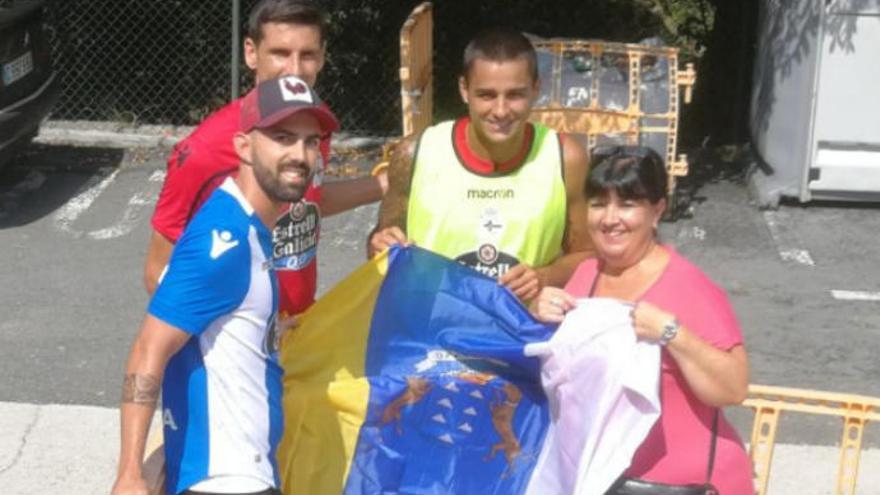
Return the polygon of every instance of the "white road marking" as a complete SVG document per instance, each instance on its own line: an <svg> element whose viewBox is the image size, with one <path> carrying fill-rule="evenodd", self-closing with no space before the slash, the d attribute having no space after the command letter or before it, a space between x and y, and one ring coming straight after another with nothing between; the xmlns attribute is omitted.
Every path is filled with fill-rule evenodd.
<svg viewBox="0 0 880 495"><path fill-rule="evenodd" d="M698 226L694 226L689 228L679 230L677 237L680 239L685 239L692 238L703 242L706 238L706 230Z"/></svg>
<svg viewBox="0 0 880 495"><path fill-rule="evenodd" d="M89 237L95 240L107 240L123 236L134 230L138 217L136 210L130 206L126 209L121 220L116 224L110 227L92 231L88 233Z"/></svg>
<svg viewBox="0 0 880 495"><path fill-rule="evenodd" d="M815 266L815 262L812 258L808 250L797 247L798 242L795 235L789 231L786 226L788 218L785 214L779 211L771 211L769 210L764 212L764 218L777 249L781 259L786 262L796 263L808 266Z"/></svg>
<svg viewBox="0 0 880 495"><path fill-rule="evenodd" d="M138 223L140 210L144 207L154 205L158 199L156 193L144 192L137 192L131 197L120 221L110 227L89 232L88 236L93 239L98 240L106 240L121 237L130 233L134 230Z"/></svg>
<svg viewBox="0 0 880 495"><path fill-rule="evenodd" d="M71 228L76 219L92 205L95 200L115 179L119 172L119 169L115 169L112 173L96 184L90 187L67 202L58 212L55 217L55 223L57 228L76 237L80 237L84 234Z"/></svg>
<svg viewBox="0 0 880 495"><path fill-rule="evenodd" d="M834 298L838 300L859 301L880 301L880 292L859 291L841 290L830 290L831 293Z"/></svg>
<svg viewBox="0 0 880 495"><path fill-rule="evenodd" d="M136 206L147 206L156 204L158 198L155 194L143 192L137 192L129 201L129 205Z"/></svg>
<svg viewBox="0 0 880 495"><path fill-rule="evenodd" d="M60 230L69 234L76 238L82 237L84 233L74 229L72 225L95 201L110 185L118 175L120 169L116 169L111 174L67 202L55 216L55 223ZM120 220L109 227L91 231L84 235L95 240L107 240L121 237L130 233L134 230L138 223L140 210L146 207L154 205L157 201L158 193L150 191L141 191L134 194L129 200ZM155 170L148 179L149 184L164 182L165 170Z"/></svg>

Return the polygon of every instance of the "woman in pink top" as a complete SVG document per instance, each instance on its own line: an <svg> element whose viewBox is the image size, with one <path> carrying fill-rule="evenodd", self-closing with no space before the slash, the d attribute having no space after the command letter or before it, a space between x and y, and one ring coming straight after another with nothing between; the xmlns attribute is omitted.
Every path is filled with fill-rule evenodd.
<svg viewBox="0 0 880 495"><path fill-rule="evenodd" d="M635 455L624 477L655 483L675 485L703 485L709 480L721 495L750 495L754 493L751 464L738 435L721 413L720 407L740 403L746 398L748 382L748 362L739 325L724 291L714 284L705 274L670 247L660 244L656 237L657 226L666 206L665 198L667 175L662 159L650 149L638 147L616 147L606 153L596 153L584 192L590 202L586 221L598 257L583 261L563 290L547 286L532 304L532 311L540 320L558 322L580 297L608 297L634 302L633 325L638 339L661 344L661 416ZM607 493L614 494L632 493L621 481ZM713 422L718 417L713 457ZM637 493L664 493L658 485L652 490Z"/></svg>

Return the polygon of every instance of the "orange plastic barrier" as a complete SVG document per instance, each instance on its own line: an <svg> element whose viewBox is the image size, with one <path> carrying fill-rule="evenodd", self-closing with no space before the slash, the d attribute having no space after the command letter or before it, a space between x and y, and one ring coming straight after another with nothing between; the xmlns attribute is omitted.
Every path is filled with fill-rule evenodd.
<svg viewBox="0 0 880 495"><path fill-rule="evenodd" d="M752 408L755 412L750 445L750 454L755 471L757 491L759 495L766 495L778 423L783 411L833 416L837 416L843 419L843 431L841 439L838 472L834 494L839 495L854 495L858 474L864 429L868 421L880 421L880 398L846 394L789 388L755 385L750 385L749 396L743 405Z"/></svg>

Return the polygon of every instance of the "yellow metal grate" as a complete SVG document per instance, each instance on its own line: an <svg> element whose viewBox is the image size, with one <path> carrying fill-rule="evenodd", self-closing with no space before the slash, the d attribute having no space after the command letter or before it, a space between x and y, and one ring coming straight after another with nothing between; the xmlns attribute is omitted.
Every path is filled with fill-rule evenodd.
<svg viewBox="0 0 880 495"><path fill-rule="evenodd" d="M692 64L687 64L682 71L678 66L678 52L676 48L586 40L532 40L540 56L548 53L552 54L552 81L542 81L543 87L549 88L549 98L541 98L532 113L532 119L545 124L559 131L584 136L586 146L590 149L610 137L621 143L638 144L648 135L659 135L650 145L665 158L670 177L668 188L670 195L674 190L676 178L688 175L687 156L677 154L677 135L680 97L679 92L684 91L684 102L689 104L696 77ZM414 9L403 25L400 36L401 60L400 68L403 136L419 133L431 124L433 115L432 4L427 1ZM572 57L583 57L596 69L611 58L625 62L624 69L628 78L628 103L617 108L602 105L603 88L598 77L593 77L588 88L580 88L587 95L586 104L571 105L564 101L562 82L563 64ZM666 61L665 81L668 97L664 111L652 113L641 109L643 65Z"/></svg>

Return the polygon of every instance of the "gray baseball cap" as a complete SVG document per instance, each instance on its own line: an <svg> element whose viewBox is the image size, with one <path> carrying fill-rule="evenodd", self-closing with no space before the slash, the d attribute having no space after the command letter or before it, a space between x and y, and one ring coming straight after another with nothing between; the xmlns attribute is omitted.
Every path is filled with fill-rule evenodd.
<svg viewBox="0 0 880 495"><path fill-rule="evenodd" d="M243 98L241 106L240 125L240 131L249 132L254 129L271 127L286 118L299 112L305 111L311 113L318 121L323 133L328 134L337 130L339 126L337 119L309 85L299 78L292 76L286 76L278 78L267 80L260 83Z"/></svg>

